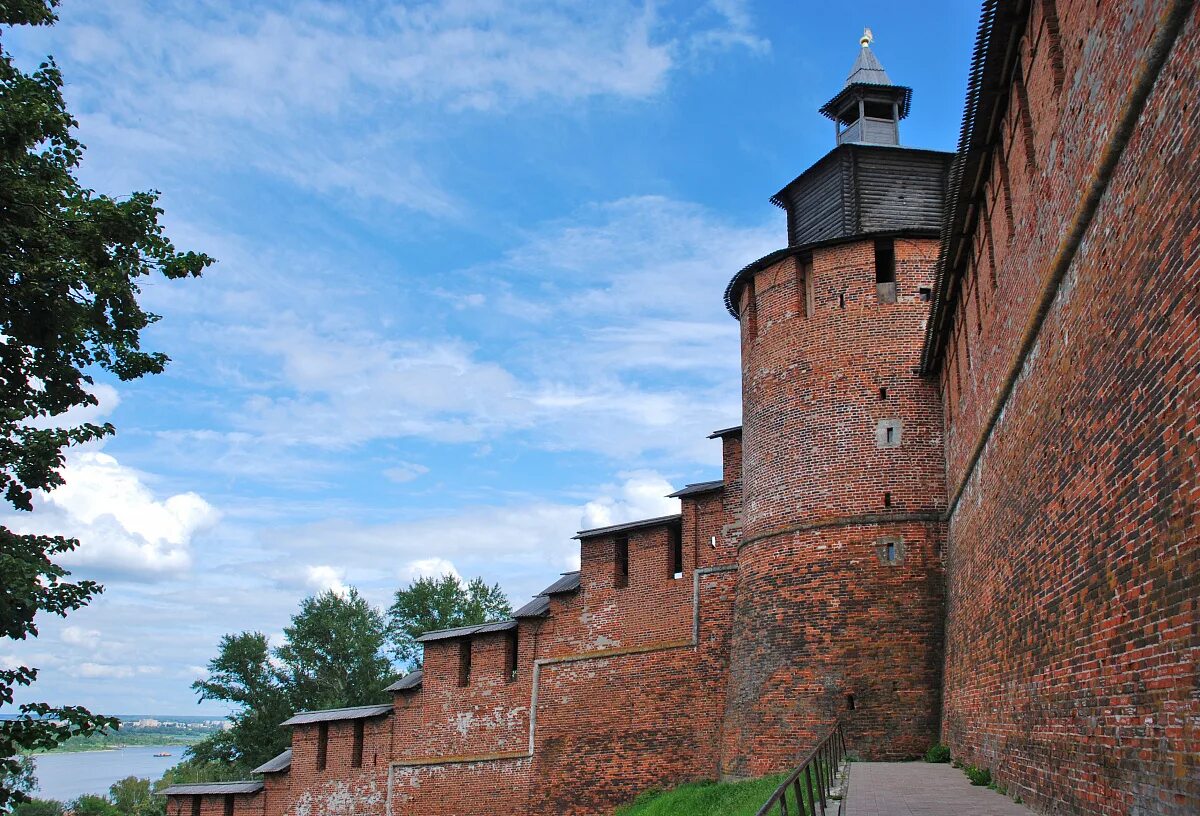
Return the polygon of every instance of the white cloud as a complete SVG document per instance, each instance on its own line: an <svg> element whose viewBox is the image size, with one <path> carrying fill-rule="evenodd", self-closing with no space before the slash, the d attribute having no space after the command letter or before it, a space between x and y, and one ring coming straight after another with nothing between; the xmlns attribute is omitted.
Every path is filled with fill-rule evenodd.
<svg viewBox="0 0 1200 816"><path fill-rule="evenodd" d="M54 35L64 40L58 55L67 68L85 142L110 156L109 167L138 175L157 159L257 169L323 194L358 200L376 200L445 217L460 208L455 196L445 191L434 169L445 134L473 124L481 113L494 116L534 104L561 106L597 98L648 99L664 91L673 72L692 67L697 57L736 49L762 53L765 45L739 2L719 0L697 9L688 2L660 4L627 0L582 4L560 0L450 0L416 3L383 2L348 6L315 0L299 4L126 0L64 9Z"/></svg>
<svg viewBox="0 0 1200 816"><path fill-rule="evenodd" d="M668 494L675 491L671 483L659 474L651 470L620 474L625 481L618 487L610 489L610 493L588 502L584 507L581 523L584 529L595 528L678 513L680 506L679 499L666 498Z"/></svg>
<svg viewBox="0 0 1200 816"><path fill-rule="evenodd" d="M216 522L220 514L197 494L189 491L158 500L138 472L119 463L113 456L98 450L70 450L62 472L66 483L48 493L37 494L34 513L8 517L5 521L19 533L59 533L80 539L80 548L61 557L65 565L84 565L96 571L150 576L182 572L191 565L190 547L195 536Z"/></svg>
<svg viewBox="0 0 1200 816"><path fill-rule="evenodd" d="M696 205L653 196L630 198L586 208L570 218L545 223L500 261L442 276L462 287L462 298L445 288L439 300L469 309L474 326L507 340L502 347L407 328L421 316L375 309L383 298L360 280L338 273L336 259L257 255L235 245L228 250L220 276L197 283L198 296L161 305L193 311L206 322L189 340L207 351L203 360L184 359L196 378L221 381L242 410L228 413L234 428L168 432L198 466L248 477L294 484L324 480L322 457L301 452L339 451L377 441L414 438L443 443L473 443L483 450L505 450L516 440L536 448L596 452L624 462L651 454L674 461L716 463L720 447L703 438L709 431L738 421L738 324L723 311L718 294L730 276L748 260L777 247L778 223L739 227ZM398 482L421 474L403 458L383 475ZM513 313L490 306L511 300L523 291L524 304Z"/></svg>
<svg viewBox="0 0 1200 816"><path fill-rule="evenodd" d="M98 630L90 629L86 629L78 626L68 625L61 630L60 637L63 642L67 644L89 648L95 648L99 647L101 634Z"/></svg>
<svg viewBox="0 0 1200 816"><path fill-rule="evenodd" d="M331 592L344 597L348 594L349 588L345 583L345 570L328 565L311 565L306 568L306 585L316 593Z"/></svg>
<svg viewBox="0 0 1200 816"><path fill-rule="evenodd" d="M106 420L120 404L120 395L114 387L105 383L94 383L85 388L97 400L97 404L75 406L62 413L52 417L41 417L30 423L34 427L72 428L85 423L100 423Z"/></svg>
<svg viewBox="0 0 1200 816"><path fill-rule="evenodd" d="M126 678L133 677L135 673L132 666L104 664L89 662L79 663L78 671L81 676L91 678Z"/></svg>
<svg viewBox="0 0 1200 816"><path fill-rule="evenodd" d="M437 557L433 557L415 560L407 564L401 572L401 577L410 582L422 578L431 578L435 579L450 575L460 582L464 579L451 561Z"/></svg>
<svg viewBox="0 0 1200 816"><path fill-rule="evenodd" d="M91 662L81 662L78 667L78 673L84 678L101 678L124 679L142 675L155 675L161 673L161 668L157 666L117 664L107 664Z"/></svg>
<svg viewBox="0 0 1200 816"><path fill-rule="evenodd" d="M387 468L383 471L384 476L394 483L403 483L412 481L429 472L429 468L425 466L415 463L402 461L391 467Z"/></svg>
<svg viewBox="0 0 1200 816"><path fill-rule="evenodd" d="M375 602L384 604L396 587L421 577L437 578L449 574L460 580L477 576L500 583L518 605L552 581L562 571L579 568L579 544L571 537L579 530L679 512L679 501L665 498L674 488L663 475L650 470L622 473L618 482L588 489L578 502L555 502L526 498L503 505L474 505L413 520L371 525L353 517L332 518L311 524L270 530L263 535L266 540L288 543L277 555L292 561L328 555L330 542L337 542L338 566L354 577L352 583ZM399 564L399 569L389 569L387 564Z"/></svg>

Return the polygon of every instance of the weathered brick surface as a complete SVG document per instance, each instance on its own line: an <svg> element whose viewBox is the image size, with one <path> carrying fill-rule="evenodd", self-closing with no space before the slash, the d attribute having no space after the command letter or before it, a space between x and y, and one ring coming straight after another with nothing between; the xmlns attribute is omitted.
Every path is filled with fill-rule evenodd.
<svg viewBox="0 0 1200 816"><path fill-rule="evenodd" d="M166 816L226 816L226 795L207 795L199 796L186 795L169 797ZM262 793L256 794L232 794L235 816L263 816L264 799ZM200 801L200 809L198 813L193 809L193 802L197 797Z"/></svg>
<svg viewBox="0 0 1200 816"><path fill-rule="evenodd" d="M994 163L987 193L990 215L976 232L977 250L942 381L946 403L950 495L964 485L949 526L944 736L958 756L991 769L1000 782L1045 812L1068 814L1192 814L1200 812L1200 697L1198 693L1200 554L1196 511L1200 388L1200 271L1196 268L1200 227L1200 107L1196 12L1177 41L994 429L987 425L1064 235L1099 163L1168 3L1059 2L1057 39L1043 3L1036 3L1021 46L1029 109L1012 93L998 156L1007 155L1009 195ZM970 454L986 435L986 448L970 472ZM1056 89L1055 53L1061 57L1061 90Z"/></svg>
<svg viewBox="0 0 1200 816"><path fill-rule="evenodd" d="M928 306L919 290L931 286L937 243L926 239L896 240L897 302L881 302L876 285L874 241L860 241L814 250L810 259L788 258L758 273L743 294L744 512L722 771L733 776L757 775L791 765L840 714L848 719L854 750L866 757L899 757L920 754L936 736L941 658L942 578L940 559L944 481L941 416L936 387L915 373ZM894 446L880 445L879 422L899 420ZM901 548L895 564L880 556L883 538Z"/></svg>

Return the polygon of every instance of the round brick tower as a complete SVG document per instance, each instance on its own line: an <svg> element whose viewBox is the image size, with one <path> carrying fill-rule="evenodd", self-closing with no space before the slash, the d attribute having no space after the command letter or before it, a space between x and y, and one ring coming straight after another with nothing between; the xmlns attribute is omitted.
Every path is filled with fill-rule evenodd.
<svg viewBox="0 0 1200 816"><path fill-rule="evenodd" d="M846 725L849 750L867 759L921 754L937 736L942 640L942 542L945 492L941 407L936 382L916 374L929 307L949 154L898 147L898 125L908 111L911 90L891 84L865 39L845 88L821 110L836 122L838 146L772 198L788 212L789 246L752 263L736 275L726 293L727 305L741 323L743 387L743 521L722 761L727 776L757 775L790 767L839 716Z"/></svg>

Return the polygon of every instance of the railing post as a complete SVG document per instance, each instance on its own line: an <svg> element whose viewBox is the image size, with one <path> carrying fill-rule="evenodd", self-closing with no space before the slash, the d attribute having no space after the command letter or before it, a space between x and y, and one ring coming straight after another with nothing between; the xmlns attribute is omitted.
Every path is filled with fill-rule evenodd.
<svg viewBox="0 0 1200 816"><path fill-rule="evenodd" d="M824 772L818 767L816 771L817 787L820 800L822 814L825 814L826 808L826 790L825 785Z"/></svg>
<svg viewBox="0 0 1200 816"><path fill-rule="evenodd" d="M805 765L805 775L808 797L810 811L812 816L817 816L817 800L814 793L811 770L811 765Z"/></svg>
<svg viewBox="0 0 1200 816"><path fill-rule="evenodd" d="M799 776L797 776L792 783L792 787L796 800L798 816L804 816L805 810L804 799L800 785Z"/></svg>
<svg viewBox="0 0 1200 816"><path fill-rule="evenodd" d="M835 776L832 755L832 740L827 740L825 747L826 762L827 772L829 781L828 786L831 790Z"/></svg>

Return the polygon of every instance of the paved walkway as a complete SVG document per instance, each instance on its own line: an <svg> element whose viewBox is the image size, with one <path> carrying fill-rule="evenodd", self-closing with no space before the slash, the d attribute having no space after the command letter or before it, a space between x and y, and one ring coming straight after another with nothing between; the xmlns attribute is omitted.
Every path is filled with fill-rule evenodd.
<svg viewBox="0 0 1200 816"><path fill-rule="evenodd" d="M1032 811L985 787L971 785L962 771L947 764L933 764L922 762L883 763L878 762L855 762L850 764L847 796L843 816L1032 816Z"/></svg>

